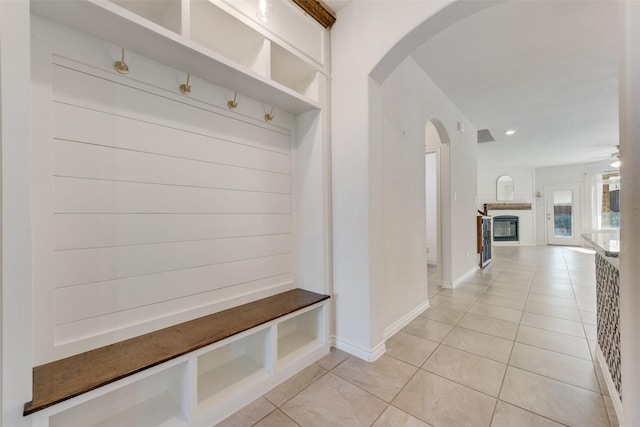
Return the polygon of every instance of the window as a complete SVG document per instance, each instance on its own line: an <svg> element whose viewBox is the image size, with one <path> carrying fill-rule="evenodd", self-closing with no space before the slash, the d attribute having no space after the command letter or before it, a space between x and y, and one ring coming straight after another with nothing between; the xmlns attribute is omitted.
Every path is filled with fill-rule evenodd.
<svg viewBox="0 0 640 427"><path fill-rule="evenodd" d="M595 187L595 192L596 228L601 230L614 229L619 229L620 225L620 176L619 172L608 172L598 176Z"/></svg>

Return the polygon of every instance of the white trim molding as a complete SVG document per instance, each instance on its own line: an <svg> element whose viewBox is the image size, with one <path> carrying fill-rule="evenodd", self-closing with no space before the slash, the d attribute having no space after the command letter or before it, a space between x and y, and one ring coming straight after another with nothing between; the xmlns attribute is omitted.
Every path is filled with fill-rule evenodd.
<svg viewBox="0 0 640 427"><path fill-rule="evenodd" d="M476 266L452 282L441 282L441 287L445 289L454 289L471 276L477 272L480 268L479 266Z"/></svg>
<svg viewBox="0 0 640 427"><path fill-rule="evenodd" d="M391 325L384 330L383 334L383 338L384 342L385 342L418 316L429 308L431 306L428 299L416 307L400 318Z"/></svg>
<svg viewBox="0 0 640 427"><path fill-rule="evenodd" d="M371 349L364 348L345 340L332 336L331 339L333 346L340 350L344 351L363 360L370 362L374 362L386 352L386 347L384 341Z"/></svg>
<svg viewBox="0 0 640 427"><path fill-rule="evenodd" d="M611 398L616 414L617 419L619 423L619 427L623 427L623 411L621 399L615 386L607 365L606 359L601 349L599 344L597 344L596 349L596 357L601 369L609 395Z"/></svg>
<svg viewBox="0 0 640 427"><path fill-rule="evenodd" d="M426 310L431 306L428 299L410 311L384 330L383 335L383 339L381 342L369 349L356 345L346 340L341 339L335 336L330 337L331 345L339 349L366 361L374 362L386 352L386 341Z"/></svg>

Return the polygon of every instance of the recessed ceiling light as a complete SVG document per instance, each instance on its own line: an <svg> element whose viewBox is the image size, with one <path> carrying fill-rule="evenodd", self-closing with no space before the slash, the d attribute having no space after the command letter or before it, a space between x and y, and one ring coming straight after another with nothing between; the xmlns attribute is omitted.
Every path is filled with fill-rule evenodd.
<svg viewBox="0 0 640 427"><path fill-rule="evenodd" d="M510 136L516 133L518 131L516 130L507 130L506 132L505 130L505 135Z"/></svg>

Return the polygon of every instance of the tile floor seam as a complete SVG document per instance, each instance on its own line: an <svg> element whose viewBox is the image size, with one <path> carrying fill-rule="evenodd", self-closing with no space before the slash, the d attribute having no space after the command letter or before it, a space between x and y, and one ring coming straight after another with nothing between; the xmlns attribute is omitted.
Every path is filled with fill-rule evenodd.
<svg viewBox="0 0 640 427"><path fill-rule="evenodd" d="M599 396L603 402L602 402L605 407L605 413L606 411L606 404L604 401L604 396L600 393L590 390L582 388L573 384L568 383L552 378L533 372L528 371L519 367L510 365L513 368L530 373L531 374L545 378L571 386L578 388ZM528 409L528 411L540 416L553 420L555 422L565 425L562 422L532 411ZM513 405L518 406L513 403L505 402ZM607 421L610 427L610 422L608 419Z"/></svg>
<svg viewBox="0 0 640 427"><path fill-rule="evenodd" d="M279 410L283 415L293 422L296 426L301 427L298 423L294 420L284 411L279 407L275 407L277 408L275 409L252 426L253 427L257 426L258 424L270 416L275 412Z"/></svg>
<svg viewBox="0 0 640 427"><path fill-rule="evenodd" d="M556 315L542 314L534 312L528 311L526 309L522 312L524 313L524 312L532 314L542 315L543 316L552 317L558 319L567 320L571 321L576 322L575 320L568 319L565 317L560 317Z"/></svg>
<svg viewBox="0 0 640 427"><path fill-rule="evenodd" d="M429 356L425 361L422 366L421 366L417 368L422 369L426 371L423 367L431 357L437 350L439 348L442 346L468 354L473 356L482 358L505 366L509 366L507 364L490 358L473 353L466 350L457 348L443 343L442 343L438 345L438 346ZM430 372L432 371L427 371Z"/></svg>
<svg viewBox="0 0 640 427"><path fill-rule="evenodd" d="M522 407L516 404L505 401L501 399L497 399L498 402L501 402L518 408L522 410L532 414L536 416L541 417L545 419L565 427L572 427L568 424L566 424L551 418L534 412L528 409ZM516 427L518 426L514 426L512 427Z"/></svg>
<svg viewBox="0 0 640 427"><path fill-rule="evenodd" d="M454 383L461 386L471 390L475 391L491 398L497 400L499 396L499 392L497 396L493 396L483 391L477 389L471 386L467 385L455 380L449 378L441 374L434 372L428 370L423 368L419 368L419 370L421 370L430 374ZM505 368L505 372L506 374L506 370ZM499 363L501 362L496 362Z"/></svg>
<svg viewBox="0 0 640 427"><path fill-rule="evenodd" d="M498 396L497 400L500 398L506 377L508 368L509 368L515 345L517 337L519 332L523 314L521 314L520 321L518 322L518 326L515 334L513 339L509 357L506 364L507 368L505 370L498 392ZM493 423L493 420L497 406L497 401L496 402L492 415L490 425ZM528 299L529 291L525 300L525 306ZM538 415L540 414L535 414Z"/></svg>
<svg viewBox="0 0 640 427"><path fill-rule="evenodd" d="M383 411L379 414L373 422L369 425L370 427L376 424L376 422L380 419L390 406L392 406L391 403L387 403L387 405Z"/></svg>
<svg viewBox="0 0 640 427"><path fill-rule="evenodd" d="M536 329L541 331L554 333L563 335L574 338L588 340L585 334L585 337L580 337L575 335L569 334L563 332L551 330L552 329L547 329L536 326L524 324L521 325L529 328ZM532 344L524 343L523 344L531 345ZM536 314L534 313L529 313L532 314ZM544 316L547 317L551 317L549 316ZM560 319L563 320L567 320L565 319ZM579 322L575 322L573 323L577 323ZM545 315L540 315L543 316Z"/></svg>
<svg viewBox="0 0 640 427"><path fill-rule="evenodd" d="M535 375L568 385L588 391L595 394L602 395L602 393L571 383L546 375L524 368L515 365L509 364L508 366L527 372ZM579 360L587 361L583 359Z"/></svg>
<svg viewBox="0 0 640 427"><path fill-rule="evenodd" d="M269 416L274 412L279 409L277 406L273 405L274 407L271 411L258 420L254 423L251 425L253 426L257 425L259 423Z"/></svg>
<svg viewBox="0 0 640 427"><path fill-rule="evenodd" d="M297 396L326 375L331 371L324 368L320 366L325 372L319 377L314 380L305 386L299 391L289 398L285 400L282 404L278 405L270 400L267 396L268 392L263 395L265 399L275 406L277 409L281 409L285 404ZM283 384L287 381L295 377L297 374L292 376L275 387L270 390L271 391L275 390L277 387ZM349 358L349 357L340 362L336 367ZM301 370L298 374L302 372Z"/></svg>
<svg viewBox="0 0 640 427"><path fill-rule="evenodd" d="M485 333L485 332L478 331L463 327L464 326L456 326L456 327L467 330L472 332L477 333L488 336L494 338L500 338L507 341L513 341L513 340L506 338L504 338L497 336ZM493 319L496 320L502 320L500 319ZM476 313L472 313L470 314L474 314ZM510 322L513 323L515 322ZM504 362L499 362L502 363Z"/></svg>
<svg viewBox="0 0 640 427"><path fill-rule="evenodd" d="M393 401L404 388L413 377L420 369L418 366L416 370L412 375L393 397L389 402L383 398L372 393L361 386L355 383L349 379L342 376L337 373L333 372L332 373L339 378L360 389L388 405ZM399 361L414 367L414 366L402 361ZM369 363L374 363L373 361ZM390 357L392 356L387 356Z"/></svg>

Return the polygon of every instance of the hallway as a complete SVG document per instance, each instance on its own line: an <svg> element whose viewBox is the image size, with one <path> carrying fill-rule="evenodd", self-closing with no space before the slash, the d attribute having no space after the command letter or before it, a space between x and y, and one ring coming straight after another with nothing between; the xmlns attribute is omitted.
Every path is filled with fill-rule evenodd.
<svg viewBox="0 0 640 427"><path fill-rule="evenodd" d="M617 426L614 411L595 357L596 333L596 306L594 260L593 252L582 248L544 247L494 247L494 258L491 265L475 274L454 290L444 290L434 286L429 289L431 307L388 341L386 353L374 363L368 363L337 350L241 410L219 425L228 426L412 426L454 427L461 426L525 427L530 426Z"/></svg>

